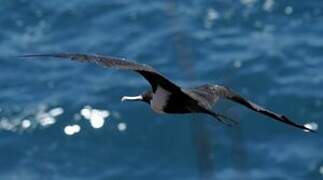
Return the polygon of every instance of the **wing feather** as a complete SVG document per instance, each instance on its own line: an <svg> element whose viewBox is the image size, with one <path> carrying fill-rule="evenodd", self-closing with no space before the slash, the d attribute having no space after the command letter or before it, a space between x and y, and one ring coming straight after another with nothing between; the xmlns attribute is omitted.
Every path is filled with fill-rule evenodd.
<svg viewBox="0 0 323 180"><path fill-rule="evenodd" d="M287 116L276 113L262 107L246 99L234 92L228 88L223 86L208 84L197 87L193 89L200 94L206 94L201 98L203 98L210 104L214 103L218 98L222 97L230 100L245 106L246 107L252 110L262 114L271 118L290 125L301 129L306 130L313 132L316 132L313 130L308 128L303 125L298 124L290 120Z"/></svg>
<svg viewBox="0 0 323 180"><path fill-rule="evenodd" d="M166 78L153 68L151 66L143 64L139 64L134 62L129 61L124 58L109 57L109 56L94 55L74 53L59 53L55 54L35 54L19 56L20 57L50 57L62 59L69 59L74 61L85 62L89 62L96 63L105 67L110 68L125 70L132 70L140 74L149 82L154 92L157 88L157 86L160 86L169 91L174 93L177 92L181 92L181 88L177 86L177 85Z"/></svg>

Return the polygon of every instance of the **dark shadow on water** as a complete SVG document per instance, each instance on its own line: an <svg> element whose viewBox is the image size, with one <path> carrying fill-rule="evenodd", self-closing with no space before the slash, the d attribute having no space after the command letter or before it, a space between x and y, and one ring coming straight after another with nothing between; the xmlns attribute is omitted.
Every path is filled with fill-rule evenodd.
<svg viewBox="0 0 323 180"><path fill-rule="evenodd" d="M192 133L191 135L192 139L192 145L195 149L197 162L197 171L199 179L213 179L214 175L215 164L212 158L211 160L214 149L211 142L209 138L210 136L208 131L203 122L198 120L194 114L191 125ZM195 75L194 70L192 66L192 58L194 57L194 53L191 48L187 46L185 32L179 29L178 28L174 35L172 40L175 45L175 49L176 59L181 69L183 69L187 80L194 80L196 76ZM170 26L175 27L178 25L178 18L176 15L176 4L172 1L168 1L168 8L166 13L170 18Z"/></svg>
<svg viewBox="0 0 323 180"><path fill-rule="evenodd" d="M192 145L195 149L197 162L197 172L199 179L203 180L216 179L216 166L221 166L221 163L216 163L215 153L216 151L216 147L214 144L215 141L214 138L209 131L210 128L207 128L205 121L199 121L198 115L194 115L191 122L192 134ZM189 45L188 41L188 37L183 29L175 28L176 32L174 33L172 41L173 41L175 45L175 49L176 59L180 67L183 71L185 75L186 79L192 81L198 78L194 70L193 63L194 58L196 57L193 49ZM238 126L227 131L230 139L231 139L231 143L229 147L232 150L230 154L232 161L232 168L237 171L241 179L246 179L247 163L247 156L246 149L244 145L243 134L243 130ZM169 23L171 27L177 27L179 24L179 17L176 16L177 6L176 2L168 1L166 14L169 16ZM229 75L231 71L226 71L223 82L227 83ZM236 114L231 114L229 115L233 116ZM225 113L228 113L227 108ZM211 130L214 131L214 128Z"/></svg>

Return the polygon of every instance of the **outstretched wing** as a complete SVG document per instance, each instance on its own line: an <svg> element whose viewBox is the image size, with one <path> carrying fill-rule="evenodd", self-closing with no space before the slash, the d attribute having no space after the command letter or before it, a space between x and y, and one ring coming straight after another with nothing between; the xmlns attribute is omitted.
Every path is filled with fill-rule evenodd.
<svg viewBox="0 0 323 180"><path fill-rule="evenodd" d="M266 109L248 100L237 94L228 88L223 86L208 84L194 88L190 90L190 92L195 94L210 106L211 105L219 98L222 97L230 100L245 106L246 107L254 111L258 112L271 118L282 122L301 129L306 130L313 132L316 132L313 130L308 128L303 125L298 124L291 121L287 116L276 113Z"/></svg>
<svg viewBox="0 0 323 180"><path fill-rule="evenodd" d="M93 62L108 68L110 68L128 70L132 70L139 73L140 74L149 82L153 90L154 93L159 85L160 86L165 89L169 91L174 93L177 92L181 92L181 88L166 78L153 68L151 66L143 64L139 64L134 62L128 61L127 60L123 58L109 57L107 56L93 55L74 53L58 53L56 54L35 54L19 56L20 57L52 57L57 58L68 59L77 61L82 62Z"/></svg>

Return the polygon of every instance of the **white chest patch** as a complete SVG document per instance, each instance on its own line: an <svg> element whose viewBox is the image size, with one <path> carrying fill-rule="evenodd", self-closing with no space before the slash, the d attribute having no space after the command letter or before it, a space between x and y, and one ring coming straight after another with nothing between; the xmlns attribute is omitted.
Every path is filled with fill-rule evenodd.
<svg viewBox="0 0 323 180"><path fill-rule="evenodd" d="M151 101L151 107L154 111L159 113L163 113L163 110L166 105L168 100L171 93L159 86L158 86L155 93L154 92L153 97Z"/></svg>

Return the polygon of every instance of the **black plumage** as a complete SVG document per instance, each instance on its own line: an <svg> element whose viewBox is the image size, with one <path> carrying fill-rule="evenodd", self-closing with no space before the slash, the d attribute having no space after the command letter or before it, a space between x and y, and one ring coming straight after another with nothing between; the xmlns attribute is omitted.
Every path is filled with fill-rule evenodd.
<svg viewBox="0 0 323 180"><path fill-rule="evenodd" d="M237 122L221 114L214 112L212 108L219 98L224 98L240 104L248 108L271 118L301 129L316 132L304 126L291 121L284 115L278 114L257 105L244 98L226 87L218 85L207 84L200 86L188 89L181 88L171 81L166 78L160 73L150 66L148 65L135 63L125 59L105 56L73 53L63 53L59 54L47 54L25 55L19 57L50 57L74 60L82 62L92 62L105 66L103 67L135 71L144 77L150 84L152 89L147 91L136 97L123 97L122 100L143 101L149 104L154 111L161 113L203 113L208 114L214 117L218 120L228 125L233 125Z"/></svg>

